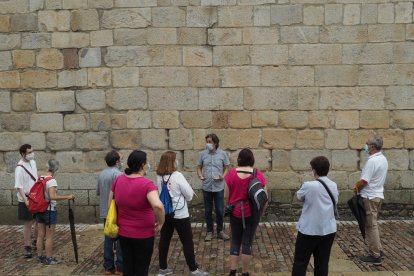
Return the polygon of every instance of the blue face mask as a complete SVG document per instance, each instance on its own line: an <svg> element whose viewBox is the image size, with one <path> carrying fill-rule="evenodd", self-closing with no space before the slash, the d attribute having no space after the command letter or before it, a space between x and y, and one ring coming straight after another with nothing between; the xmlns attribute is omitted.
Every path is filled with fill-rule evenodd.
<svg viewBox="0 0 414 276"><path fill-rule="evenodd" d="M212 151L214 149L214 145L210 143L207 143L206 145L206 149L210 151Z"/></svg>
<svg viewBox="0 0 414 276"><path fill-rule="evenodd" d="M369 153L369 147L366 143L364 146L364 151L367 153Z"/></svg>

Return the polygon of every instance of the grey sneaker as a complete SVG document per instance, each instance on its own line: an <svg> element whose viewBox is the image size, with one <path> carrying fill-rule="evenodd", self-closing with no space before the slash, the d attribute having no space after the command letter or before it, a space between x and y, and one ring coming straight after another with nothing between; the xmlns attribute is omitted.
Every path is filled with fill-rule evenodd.
<svg viewBox="0 0 414 276"><path fill-rule="evenodd" d="M224 231L220 231L217 236L217 238L224 240L229 240L230 238Z"/></svg>
<svg viewBox="0 0 414 276"><path fill-rule="evenodd" d="M213 237L212 232L207 232L205 239L205 241L211 241L212 239L212 235Z"/></svg>
<svg viewBox="0 0 414 276"><path fill-rule="evenodd" d="M43 264L48 266L49 265L55 265L59 263L55 258L51 257L45 257L43 263Z"/></svg>
<svg viewBox="0 0 414 276"><path fill-rule="evenodd" d="M208 276L211 274L207 272L206 272L199 268L196 270L191 272L191 275L200 276Z"/></svg>
<svg viewBox="0 0 414 276"><path fill-rule="evenodd" d="M165 268L167 269L159 269L158 274L158 276L169 275L173 273L173 269L169 268Z"/></svg>
<svg viewBox="0 0 414 276"><path fill-rule="evenodd" d="M382 265L383 262L381 258L379 257L377 258L371 255L367 255L369 256L363 256L359 258L362 261L370 264L377 265L377 266Z"/></svg>

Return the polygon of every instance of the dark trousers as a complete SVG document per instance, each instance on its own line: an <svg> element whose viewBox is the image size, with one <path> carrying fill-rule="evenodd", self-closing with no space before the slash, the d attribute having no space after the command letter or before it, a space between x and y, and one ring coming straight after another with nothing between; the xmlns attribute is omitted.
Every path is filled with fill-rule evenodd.
<svg viewBox="0 0 414 276"><path fill-rule="evenodd" d="M159 263L160 269L167 269L167 259L170 242L175 228L183 246L184 255L188 266L191 271L197 270L198 266L195 259L193 238L192 233L190 218L177 219L169 217L166 217L164 224L161 230L159 245Z"/></svg>
<svg viewBox="0 0 414 276"><path fill-rule="evenodd" d="M328 276L328 267L331 249L336 233L329 234L324 236L316 236L306 235L298 232L295 248L294 262L293 267L292 276L305 276L307 267L312 253L314 257L314 276Z"/></svg>
<svg viewBox="0 0 414 276"><path fill-rule="evenodd" d="M119 239L123 255L123 276L148 276L149 267L153 251L154 241L154 237L143 239L138 239L130 238L119 236Z"/></svg>
<svg viewBox="0 0 414 276"><path fill-rule="evenodd" d="M214 201L216 219L217 229L217 233L221 232L223 229L224 204L224 190L217 192L211 192L203 191L204 204L205 212L205 219L207 226L207 232L213 232L213 222L212 215L213 203Z"/></svg>
<svg viewBox="0 0 414 276"><path fill-rule="evenodd" d="M230 255L239 256L240 252L240 247L242 247L242 255L251 255L252 244L260 218L250 216L245 218L245 229L243 226L242 218L238 218L231 215L230 219L231 231L231 240Z"/></svg>

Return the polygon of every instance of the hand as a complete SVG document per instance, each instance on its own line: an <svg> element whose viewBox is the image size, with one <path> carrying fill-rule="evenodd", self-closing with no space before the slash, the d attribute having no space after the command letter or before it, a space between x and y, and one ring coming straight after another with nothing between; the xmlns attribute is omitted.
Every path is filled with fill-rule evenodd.
<svg viewBox="0 0 414 276"><path fill-rule="evenodd" d="M156 233L159 233L161 231L163 224L161 224L155 223L155 229L154 229Z"/></svg>
<svg viewBox="0 0 414 276"><path fill-rule="evenodd" d="M29 202L26 198L24 202L27 207L29 206Z"/></svg>
<svg viewBox="0 0 414 276"><path fill-rule="evenodd" d="M220 175L218 176L216 176L212 179L215 179L213 180L218 182L223 180L224 178Z"/></svg>
<svg viewBox="0 0 414 276"><path fill-rule="evenodd" d="M68 196L68 200L74 200L75 199L75 195L73 194L72 194Z"/></svg>
<svg viewBox="0 0 414 276"><path fill-rule="evenodd" d="M199 175L199 179L201 180L205 180L205 177L203 175Z"/></svg>
<svg viewBox="0 0 414 276"><path fill-rule="evenodd" d="M366 182L362 181L364 180L360 180L356 182L354 187L354 191L357 193L358 193L367 185Z"/></svg>

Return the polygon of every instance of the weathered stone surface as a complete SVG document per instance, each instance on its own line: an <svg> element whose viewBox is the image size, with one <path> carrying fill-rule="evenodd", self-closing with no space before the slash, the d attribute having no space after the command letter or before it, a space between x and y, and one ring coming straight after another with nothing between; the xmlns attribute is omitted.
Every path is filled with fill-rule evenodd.
<svg viewBox="0 0 414 276"><path fill-rule="evenodd" d="M253 26L253 6L233 6L224 8L218 7L218 27L236 27L249 26Z"/></svg>
<svg viewBox="0 0 414 276"><path fill-rule="evenodd" d="M268 28L250 27L252 28L244 28L243 31L243 43L246 44L278 44L279 37L279 33L278 29L274 27Z"/></svg>
<svg viewBox="0 0 414 276"><path fill-rule="evenodd" d="M85 115L81 114L68 114L70 115L66 115L64 119L64 124L65 130L74 131L80 131L85 130L87 129L86 124L86 120Z"/></svg>
<svg viewBox="0 0 414 276"><path fill-rule="evenodd" d="M343 24L346 25L356 25L360 23L360 19L361 9L359 4L348 4L344 5L344 13Z"/></svg>
<svg viewBox="0 0 414 276"><path fill-rule="evenodd" d="M348 132L349 144L350 148L353 149L363 149L364 146L367 140L370 136L374 134L374 131L370 130L351 130Z"/></svg>
<svg viewBox="0 0 414 276"><path fill-rule="evenodd" d="M194 67L188 72L189 76L189 86L192 87L217 87L220 85L219 68L213 67Z"/></svg>
<svg viewBox="0 0 414 276"><path fill-rule="evenodd" d="M75 111L75 96L74 91L66 90L64 91L44 91L36 93L36 100L37 108L38 112L54 112Z"/></svg>
<svg viewBox="0 0 414 276"><path fill-rule="evenodd" d="M133 110L131 110L127 112L127 120L126 124L127 128L150 128L151 126L151 112L149 111Z"/></svg>
<svg viewBox="0 0 414 276"><path fill-rule="evenodd" d="M153 111L152 114L152 127L154 128L171 129L175 129L179 128L180 125L178 117L179 115L178 111Z"/></svg>
<svg viewBox="0 0 414 276"><path fill-rule="evenodd" d="M292 150L290 153L290 164L293 170L295 170L310 171L311 169L310 164L309 164L312 159L317 156L324 156L328 158L329 160L331 159L331 155L329 151L325 150Z"/></svg>
<svg viewBox="0 0 414 276"><path fill-rule="evenodd" d="M11 17L11 30L14 32L33 31L37 31L37 16L34 14L16 14Z"/></svg>
<svg viewBox="0 0 414 276"><path fill-rule="evenodd" d="M393 59L394 57L394 62L399 63L412 63L414 62L414 58L413 43L411 42L404 42L400 43L397 43L393 44L394 48L394 52Z"/></svg>
<svg viewBox="0 0 414 276"><path fill-rule="evenodd" d="M378 23L394 23L394 4L390 3L385 3L383 4L379 4L378 7Z"/></svg>
<svg viewBox="0 0 414 276"><path fill-rule="evenodd" d="M389 112L387 111L361 111L360 114L360 127L363 128L388 128L390 124L390 119Z"/></svg>
<svg viewBox="0 0 414 276"><path fill-rule="evenodd" d="M113 148L118 149L140 149L141 147L141 134L139 130L116 130L110 132L110 141Z"/></svg>
<svg viewBox="0 0 414 276"><path fill-rule="evenodd" d="M322 86L353 86L357 85L358 81L358 66L348 65L325 65L323 66L315 66L315 85Z"/></svg>
<svg viewBox="0 0 414 276"><path fill-rule="evenodd" d="M155 86L159 87L172 86L188 86L188 68L182 67L147 67L140 69L140 82L141 86Z"/></svg>
<svg viewBox="0 0 414 276"><path fill-rule="evenodd" d="M67 32L55 32L53 33L52 34L52 46L56 48L78 48L85 47L89 46L89 33Z"/></svg>
<svg viewBox="0 0 414 276"><path fill-rule="evenodd" d="M297 89L293 88L271 88L262 87L258 88L245 88L244 97L244 108L251 110L284 110L295 109L298 103L297 100Z"/></svg>
<svg viewBox="0 0 414 276"><path fill-rule="evenodd" d="M87 2L82 0L62 0L62 5L63 9L83 9L87 8Z"/></svg>
<svg viewBox="0 0 414 276"><path fill-rule="evenodd" d="M20 76L18 71L9 71L1 72L0 70L0 89L3 88L19 88L20 86Z"/></svg>
<svg viewBox="0 0 414 276"><path fill-rule="evenodd" d="M183 50L183 65L186 66L211 66L213 62L213 52L212 48L208 47L185 47Z"/></svg>
<svg viewBox="0 0 414 276"><path fill-rule="evenodd" d="M274 111L255 111L253 112L252 113L252 126L255 127L268 127L266 126L272 127L277 126L278 122L278 113Z"/></svg>
<svg viewBox="0 0 414 276"><path fill-rule="evenodd" d="M87 133L77 133L76 136L76 147L77 149L86 150L100 150L107 149L109 145L107 132L91 132Z"/></svg>
<svg viewBox="0 0 414 276"><path fill-rule="evenodd" d="M403 149L404 150L384 150L383 152L386 157L387 157L388 163L388 169L391 170L396 170L401 171L408 170L409 164L409 156L408 151Z"/></svg>
<svg viewBox="0 0 414 276"><path fill-rule="evenodd" d="M412 23L413 15L413 3L411 2L400 2L395 4L395 23Z"/></svg>
<svg viewBox="0 0 414 276"><path fill-rule="evenodd" d="M21 49L31 49L46 48L50 48L52 45L52 39L51 34L47 33L23 33L22 36L22 42Z"/></svg>
<svg viewBox="0 0 414 276"><path fill-rule="evenodd" d="M414 147L414 130L407 130L405 131L404 132L404 145L406 148L413 149ZM412 167L414 167L414 163L412 162L411 161Z"/></svg>
<svg viewBox="0 0 414 276"><path fill-rule="evenodd" d="M52 113L48 113L50 114L32 114L30 117L30 127L31 131L48 132L62 132L63 130L63 118L62 114Z"/></svg>
<svg viewBox="0 0 414 276"><path fill-rule="evenodd" d="M414 128L414 119L413 121L414 115L414 111L410 110L406 110L408 111L396 111L392 112L391 121L391 123L392 127L396 128L405 129Z"/></svg>
<svg viewBox="0 0 414 276"><path fill-rule="evenodd" d="M130 46L120 47L114 46L116 47L108 47L107 52L104 56L104 59L107 65L111 67L130 66L156 66L163 65L164 61L163 49L160 47L134 46ZM150 67L146 69L151 69Z"/></svg>
<svg viewBox="0 0 414 276"><path fill-rule="evenodd" d="M282 150L272 150L272 170L275 171L289 171L290 169L290 155L288 151Z"/></svg>
<svg viewBox="0 0 414 276"><path fill-rule="evenodd" d="M0 52L0 71L12 70L12 63L11 52L7 51L8 52Z"/></svg>
<svg viewBox="0 0 414 276"><path fill-rule="evenodd" d="M35 56L33 51L27 50L16 50L12 52L13 60L13 65L17 68L25 68L32 67L34 63L35 59Z"/></svg>
<svg viewBox="0 0 414 276"><path fill-rule="evenodd" d="M305 6L303 9L303 23L306 25L322 25L324 22L324 15L325 11L323 5L313 5L309 6Z"/></svg>
<svg viewBox="0 0 414 276"><path fill-rule="evenodd" d="M314 78L315 80L314 72L314 68L307 66L266 66L261 68L261 84L264 86L309 86L314 85ZM311 89L310 87L306 89Z"/></svg>
<svg viewBox="0 0 414 276"><path fill-rule="evenodd" d="M357 151L353 150L333 150L332 153L332 163L331 168L332 170L353 171L357 170L357 164L359 160L358 153Z"/></svg>
<svg viewBox="0 0 414 276"><path fill-rule="evenodd" d="M76 93L76 101L80 106L81 107L86 110L101 110L105 108L106 106L105 93L106 92L100 89L87 89L85 90L77 90Z"/></svg>
<svg viewBox="0 0 414 276"><path fill-rule="evenodd" d="M325 23L326 25L342 23L343 21L343 5L339 4L326 4L325 7Z"/></svg>
<svg viewBox="0 0 414 276"><path fill-rule="evenodd" d="M264 65L275 65L286 64L288 60L288 49L287 45L265 45L263 46L254 46L250 47L250 54L251 64Z"/></svg>
<svg viewBox="0 0 414 276"><path fill-rule="evenodd" d="M349 110L360 109L376 110L380 109L384 107L384 100L385 92L383 88L377 87L351 87L347 88L341 87L331 87L327 88L320 88L320 100L319 104L321 109L337 109L341 110L345 109Z"/></svg>
<svg viewBox="0 0 414 276"><path fill-rule="evenodd" d="M337 26L334 25L322 27L320 34L320 42L323 43L362 43L368 41L368 31L367 26L355 25L357 26Z"/></svg>
<svg viewBox="0 0 414 276"><path fill-rule="evenodd" d="M412 87L408 86L390 86L392 87L387 87L384 100L386 109L411 109L414 104L414 96L412 92Z"/></svg>
<svg viewBox="0 0 414 276"><path fill-rule="evenodd" d="M271 8L271 24L288 25L290 25L298 23L302 23L302 5L272 5Z"/></svg>
<svg viewBox="0 0 414 276"><path fill-rule="evenodd" d="M0 32L6 32L4 33L10 32L10 16L8 15L0 15Z"/></svg>
<svg viewBox="0 0 414 276"><path fill-rule="evenodd" d="M147 38L148 44L157 44L161 45L166 44L177 44L177 32L176 28L147 28Z"/></svg>
<svg viewBox="0 0 414 276"><path fill-rule="evenodd" d="M71 30L75 32L78 31L82 31L95 30L99 29L99 16L97 10L93 9L85 9L87 10L81 9L83 10L76 10L71 12Z"/></svg>
<svg viewBox="0 0 414 276"><path fill-rule="evenodd" d="M254 66L234 66L232 67L223 67L220 69L221 83L221 87L237 87L256 86L260 86L260 72L258 67Z"/></svg>
<svg viewBox="0 0 414 276"><path fill-rule="evenodd" d="M251 113L248 111L234 111L229 113L229 126L232 128L250 128L251 126Z"/></svg>
<svg viewBox="0 0 414 276"><path fill-rule="evenodd" d="M94 131L106 131L111 130L111 119L110 114L106 113L91 113L90 116L90 129Z"/></svg>
<svg viewBox="0 0 414 276"><path fill-rule="evenodd" d="M303 130L297 132L296 145L297 149L323 149L324 147L324 135L323 131L319 130Z"/></svg>
<svg viewBox="0 0 414 276"><path fill-rule="evenodd" d="M87 84L87 70L85 69L82 69L78 70L68 70L62 71L58 73L58 87L60 88L75 87L79 87L86 86Z"/></svg>
<svg viewBox="0 0 414 276"><path fill-rule="evenodd" d="M123 129L127 128L127 116L124 114L111 114L111 128L114 129Z"/></svg>
<svg viewBox="0 0 414 276"><path fill-rule="evenodd" d="M11 110L11 101L10 92L8 91L0 90L0 112L10 112Z"/></svg>
<svg viewBox="0 0 414 276"><path fill-rule="evenodd" d="M388 148L402 148L404 143L404 139L403 134L404 136L403 130L399 129L381 129L377 131L379 136L380 135L383 139L383 144L384 142L383 148L387 149Z"/></svg>
<svg viewBox="0 0 414 276"><path fill-rule="evenodd" d="M20 134L18 133L6 133L2 132L4 133L0 133L0 150L3 151L13 151L17 150L20 146Z"/></svg>
<svg viewBox="0 0 414 276"><path fill-rule="evenodd" d="M300 175L297 173L293 172L289 171L291 172L270 172L266 173L267 185L267 189L272 190L296 190L300 188L301 184L302 184Z"/></svg>
<svg viewBox="0 0 414 276"><path fill-rule="evenodd" d="M338 129L358 129L359 127L359 112L357 111L337 111L335 114L335 119L336 117L335 123L335 127Z"/></svg>
<svg viewBox="0 0 414 276"><path fill-rule="evenodd" d="M279 112L279 125L284 128L303 128L307 126L308 124L308 113L304 111L281 111L283 112Z"/></svg>
<svg viewBox="0 0 414 276"><path fill-rule="evenodd" d="M193 88L148 88L148 108L151 110L198 110L198 91Z"/></svg>
<svg viewBox="0 0 414 276"><path fill-rule="evenodd" d="M39 31L43 31L47 32L52 31L69 31L70 29L70 18L71 14L69 11L65 10L58 11L48 10L40 10L38 13L38 25Z"/></svg>
<svg viewBox="0 0 414 276"><path fill-rule="evenodd" d="M364 24L373 24L377 23L378 13L377 5L375 4L362 4L361 7L361 23Z"/></svg>
<svg viewBox="0 0 414 276"><path fill-rule="evenodd" d="M56 73L55 71L37 70L27 70L21 74L22 86L24 88L52 88L57 86L57 78Z"/></svg>
<svg viewBox="0 0 414 276"><path fill-rule="evenodd" d="M113 81L113 86L116 87L125 87L138 86L139 84L139 68L137 67L121 67L119 68L114 68L112 69Z"/></svg>
<svg viewBox="0 0 414 276"><path fill-rule="evenodd" d="M27 92L22 92L20 93L13 93L12 96L12 109L15 111L31 111L34 109L35 105L35 97L33 93Z"/></svg>
<svg viewBox="0 0 414 276"><path fill-rule="evenodd" d="M141 130L141 139L142 147L147 149L164 150L168 147L168 139L166 130L160 129L143 129L145 130ZM170 131L174 131L176 130L172 130ZM173 149L172 147L169 148Z"/></svg>
<svg viewBox="0 0 414 276"><path fill-rule="evenodd" d="M212 127L215 128L219 129L224 128L228 128L228 122L229 112L225 111L220 111L218 112L213 112L212 123Z"/></svg>
<svg viewBox="0 0 414 276"><path fill-rule="evenodd" d="M219 138L220 136L220 148L224 150L236 150L240 149L240 134L239 130L229 129L213 129L207 133L205 133L203 138L209 133L215 133ZM205 138L204 140L204 144L203 148L205 148Z"/></svg>
<svg viewBox="0 0 414 276"><path fill-rule="evenodd" d="M252 149L259 148L259 143L260 145L262 135L261 134L261 130L259 129L245 129L240 131L240 145L239 143L240 148L248 148ZM268 163L268 158L264 159L266 160L260 159L256 159L255 165L262 164L262 168L267 168L269 164ZM266 150L265 152L270 152ZM259 158L261 157L257 157L255 158Z"/></svg>
<svg viewBox="0 0 414 276"><path fill-rule="evenodd" d="M405 28L404 24L377 24L375 25L368 25L368 37L370 42L377 42L398 41L404 41Z"/></svg>
<svg viewBox="0 0 414 276"><path fill-rule="evenodd" d="M87 172L95 172L100 171L107 166L106 162L105 161L105 157L107 153L107 150L103 151L93 151L85 152L84 155L85 164L85 168ZM123 159L127 158L127 156L125 157L124 155Z"/></svg>
<svg viewBox="0 0 414 276"><path fill-rule="evenodd" d="M62 69L64 64L63 61L63 57L62 52L56 49L41 49L37 56L36 57L36 62L37 66L46 69Z"/></svg>
<svg viewBox="0 0 414 276"><path fill-rule="evenodd" d="M169 148L170 148L174 150L181 150L192 149L193 147L192 131L191 130L181 129L174 129L169 131Z"/></svg>
<svg viewBox="0 0 414 276"><path fill-rule="evenodd" d="M30 125L29 116L26 114L1 114L0 117L0 127L3 131L18 132L22 132L27 131L30 129Z"/></svg>
<svg viewBox="0 0 414 276"><path fill-rule="evenodd" d="M210 128L212 125L212 112L208 111L181 111L179 115L180 120L182 124L185 128Z"/></svg>
<svg viewBox="0 0 414 276"><path fill-rule="evenodd" d="M260 6L254 6L254 15L253 22L254 26L270 26L271 19L270 12L271 11L270 6L264 5Z"/></svg>
<svg viewBox="0 0 414 276"><path fill-rule="evenodd" d="M242 41L242 33L241 29L231 28L215 28L211 29L208 29L208 44L213 45L233 45L240 44Z"/></svg>
<svg viewBox="0 0 414 276"><path fill-rule="evenodd" d="M372 43L368 44L361 45L357 44L343 45L343 62L347 64L366 64L383 63L387 63L392 62L393 58L393 48L391 43Z"/></svg>
<svg viewBox="0 0 414 276"><path fill-rule="evenodd" d="M117 45L131 45L129 46L138 45L142 45L146 44L146 39L147 33L146 29L128 29L118 28L114 30L114 44Z"/></svg>
<svg viewBox="0 0 414 276"><path fill-rule="evenodd" d="M200 89L199 94L199 109L204 110L239 110L243 109L243 90L239 88L216 88L210 89L206 88L204 89Z"/></svg>
<svg viewBox="0 0 414 276"><path fill-rule="evenodd" d="M19 34L9 34L11 35L4 34L0 34L0 50L9 50L18 48L21 44L21 39Z"/></svg>
<svg viewBox="0 0 414 276"><path fill-rule="evenodd" d="M215 66L232 65L246 65L250 63L249 52L249 47L247 46L216 46L213 50L213 62Z"/></svg>
<svg viewBox="0 0 414 276"><path fill-rule="evenodd" d="M293 44L289 49L289 57L292 64L297 65L323 64L336 64L341 63L341 56L342 52L341 50L341 46L337 44Z"/></svg>
<svg viewBox="0 0 414 276"><path fill-rule="evenodd" d="M178 44L189 45L201 45L205 46L206 43L207 45L207 33L204 28L178 28L177 31L177 40Z"/></svg>
<svg viewBox="0 0 414 276"><path fill-rule="evenodd" d="M319 40L319 28L315 26L282 26L280 35L282 43L317 43Z"/></svg>
<svg viewBox="0 0 414 276"><path fill-rule="evenodd" d="M75 144L75 134L71 132L64 132L60 133L48 133L46 136L46 143L48 148L54 151L67 150L69 150L73 148Z"/></svg>
<svg viewBox="0 0 414 276"><path fill-rule="evenodd" d="M327 129L325 132L326 136L325 137L325 147L328 149L344 149L348 148L348 132L345 130Z"/></svg>
<svg viewBox="0 0 414 276"><path fill-rule="evenodd" d="M107 105L117 110L141 109L147 108L147 92L142 88L127 88L111 89L106 92L106 101Z"/></svg>
<svg viewBox="0 0 414 276"><path fill-rule="evenodd" d="M183 65L182 61L183 57L182 50L179 46L170 46L168 47L164 47L164 57L163 55L164 61L164 65L167 66L179 66Z"/></svg>
<svg viewBox="0 0 414 276"><path fill-rule="evenodd" d="M210 27L215 23L217 22L217 8L215 7L190 6L189 6L187 7L186 16L186 25L189 27Z"/></svg>
<svg viewBox="0 0 414 276"><path fill-rule="evenodd" d="M62 51L64 58L64 67L67 69L78 69L79 67L79 61L78 50L73 48L68 48L70 49L63 49Z"/></svg>
<svg viewBox="0 0 414 276"><path fill-rule="evenodd" d="M56 160L60 163L60 167L59 171L62 172L66 172L71 173L76 172L80 172L83 170L84 166L84 160L82 152L70 151L61 151L56 153Z"/></svg>
<svg viewBox="0 0 414 276"><path fill-rule="evenodd" d="M114 44L113 35L113 31L111 30L97 30L99 31L94 31L90 32L90 42L91 46L95 47L100 46L111 46Z"/></svg>
<svg viewBox="0 0 414 276"><path fill-rule="evenodd" d="M178 27L185 26L186 14L184 10L177 7L157 7L151 9L151 15L152 25L156 27Z"/></svg>
<svg viewBox="0 0 414 276"><path fill-rule="evenodd" d="M101 48L84 48L79 51L79 66L82 67L99 67L101 64Z"/></svg>
<svg viewBox="0 0 414 276"><path fill-rule="evenodd" d="M316 87L299 87L297 90L297 109L300 110L306 110L319 109L319 89Z"/></svg>
<svg viewBox="0 0 414 276"><path fill-rule="evenodd" d="M329 128L333 126L335 119L335 117L334 112L330 111L310 111L308 115L308 119L309 127L312 128Z"/></svg>
<svg viewBox="0 0 414 276"><path fill-rule="evenodd" d="M262 145L264 148L275 149L293 149L295 145L296 134L296 130L278 129L264 129L262 132Z"/></svg>
<svg viewBox="0 0 414 276"><path fill-rule="evenodd" d="M148 7L157 6L157 1L155 0L115 0L115 7Z"/></svg>
<svg viewBox="0 0 414 276"><path fill-rule="evenodd" d="M111 81L112 77L111 70L110 68L89 68L87 72L88 78L88 86L93 87L97 86L98 87L108 86L111 85Z"/></svg>

